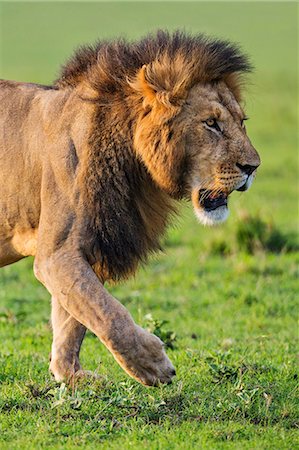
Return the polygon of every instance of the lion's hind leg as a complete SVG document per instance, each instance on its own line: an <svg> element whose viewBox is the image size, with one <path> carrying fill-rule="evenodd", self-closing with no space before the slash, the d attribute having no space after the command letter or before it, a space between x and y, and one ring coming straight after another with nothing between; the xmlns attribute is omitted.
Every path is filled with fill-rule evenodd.
<svg viewBox="0 0 299 450"><path fill-rule="evenodd" d="M52 306L51 319L53 331L53 340L51 354L50 370L57 381L67 380L73 376L83 374L79 360L79 354L82 342L84 338L86 330L86 327L73 318L60 304L56 298L52 297Z"/></svg>

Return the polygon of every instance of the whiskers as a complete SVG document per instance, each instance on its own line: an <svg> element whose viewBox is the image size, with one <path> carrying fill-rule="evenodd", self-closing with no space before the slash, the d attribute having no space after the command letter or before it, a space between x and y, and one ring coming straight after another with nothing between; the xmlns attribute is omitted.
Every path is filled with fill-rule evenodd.
<svg viewBox="0 0 299 450"><path fill-rule="evenodd" d="M200 202L202 202L209 197L214 198L225 195L228 196L232 191L236 189L241 182L242 185L243 179L238 176L222 177L216 174L214 174L202 179L201 179L199 183L196 185L196 189L198 192L202 191L199 198Z"/></svg>

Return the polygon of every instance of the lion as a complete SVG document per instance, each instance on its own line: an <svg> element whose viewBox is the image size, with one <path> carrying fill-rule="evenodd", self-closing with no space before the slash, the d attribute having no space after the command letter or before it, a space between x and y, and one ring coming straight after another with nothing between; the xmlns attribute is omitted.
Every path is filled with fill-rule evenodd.
<svg viewBox="0 0 299 450"><path fill-rule="evenodd" d="M53 332L50 369L57 381L85 373L80 365L79 352L86 330L91 330L109 350L120 365L135 380L149 386L170 382L176 373L160 339L137 325L125 307L106 290L104 282L123 280L134 274L139 264L146 261L148 255L160 249L160 241L180 199L189 199L200 222L207 226L223 222L228 216L228 196L234 191L245 191L250 187L261 160L246 134L245 124L246 116L241 105L242 77L252 69L248 59L237 46L228 42L182 32L159 31L135 42L123 40L101 41L95 45L80 48L63 68L58 79L50 86L1 80L0 87L1 108L0 133L0 266L8 265L28 256L34 256L34 275L48 290L52 299L51 319Z"/></svg>

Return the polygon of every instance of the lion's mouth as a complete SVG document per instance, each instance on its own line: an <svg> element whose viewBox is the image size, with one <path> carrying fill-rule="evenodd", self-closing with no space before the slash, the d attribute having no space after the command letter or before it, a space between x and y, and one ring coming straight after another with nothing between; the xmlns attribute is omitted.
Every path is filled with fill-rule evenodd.
<svg viewBox="0 0 299 450"><path fill-rule="evenodd" d="M217 194L215 194L215 192L209 190L203 189L199 191L199 204L207 211L211 211L215 210L220 207L223 206L227 207L227 195L223 192L217 192Z"/></svg>

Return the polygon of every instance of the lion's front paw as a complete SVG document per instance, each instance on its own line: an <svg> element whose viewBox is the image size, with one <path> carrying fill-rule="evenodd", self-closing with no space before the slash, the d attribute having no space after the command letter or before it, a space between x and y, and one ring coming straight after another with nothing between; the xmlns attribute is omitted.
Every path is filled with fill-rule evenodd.
<svg viewBox="0 0 299 450"><path fill-rule="evenodd" d="M123 342L124 348L113 352L115 358L126 372L138 381L145 385L152 386L156 386L160 383L167 384L171 383L172 379L176 374L175 370L171 362L165 352L162 341L157 337L136 325L134 336L134 340L131 336L127 342Z"/></svg>

